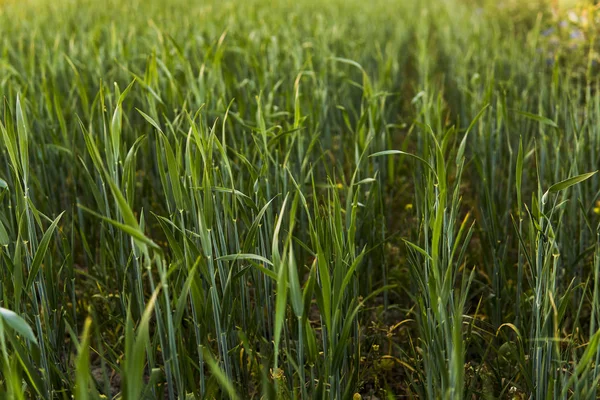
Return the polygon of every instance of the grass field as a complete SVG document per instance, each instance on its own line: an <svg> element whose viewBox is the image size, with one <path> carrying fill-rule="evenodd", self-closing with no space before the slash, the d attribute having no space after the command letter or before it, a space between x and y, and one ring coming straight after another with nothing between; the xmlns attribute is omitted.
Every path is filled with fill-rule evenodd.
<svg viewBox="0 0 600 400"><path fill-rule="evenodd" d="M595 174L600 164L600 12L593 5L573 2L466 0L276 1L0 0L0 399L493 399L596 399L600 393L600 174Z"/></svg>

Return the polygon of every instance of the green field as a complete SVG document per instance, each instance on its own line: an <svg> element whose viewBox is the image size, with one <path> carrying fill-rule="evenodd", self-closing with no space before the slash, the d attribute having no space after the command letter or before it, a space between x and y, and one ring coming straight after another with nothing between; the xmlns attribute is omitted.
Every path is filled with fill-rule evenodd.
<svg viewBox="0 0 600 400"><path fill-rule="evenodd" d="M250 0L246 1L138 0L0 0L0 399L431 399L594 399L600 397L600 173L600 11L588 2L461 0Z"/></svg>

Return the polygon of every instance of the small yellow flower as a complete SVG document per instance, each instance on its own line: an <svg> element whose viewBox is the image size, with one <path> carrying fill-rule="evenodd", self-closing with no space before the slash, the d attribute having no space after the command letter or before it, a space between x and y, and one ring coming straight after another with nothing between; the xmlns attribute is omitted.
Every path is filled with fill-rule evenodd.
<svg viewBox="0 0 600 400"><path fill-rule="evenodd" d="M412 210L413 208L413 204L409 203L405 205L405 210L408 211Z"/></svg>
<svg viewBox="0 0 600 400"><path fill-rule="evenodd" d="M358 393L354 393L353 398L353 400L362 400L362 396Z"/></svg>
<svg viewBox="0 0 600 400"><path fill-rule="evenodd" d="M274 370L272 369L270 370L271 374L271 378L275 380L281 380L284 376L284 371L281 369L278 368Z"/></svg>

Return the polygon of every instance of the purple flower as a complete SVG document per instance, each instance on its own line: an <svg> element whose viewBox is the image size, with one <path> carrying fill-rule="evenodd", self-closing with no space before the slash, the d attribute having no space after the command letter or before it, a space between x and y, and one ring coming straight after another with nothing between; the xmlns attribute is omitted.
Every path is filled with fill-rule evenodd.
<svg viewBox="0 0 600 400"><path fill-rule="evenodd" d="M571 39L583 39L583 33L581 30L577 29L571 31L570 36Z"/></svg>
<svg viewBox="0 0 600 400"><path fill-rule="evenodd" d="M554 33L555 29L551 27L552 28L545 29L545 30L541 32L541 35L546 37Z"/></svg>

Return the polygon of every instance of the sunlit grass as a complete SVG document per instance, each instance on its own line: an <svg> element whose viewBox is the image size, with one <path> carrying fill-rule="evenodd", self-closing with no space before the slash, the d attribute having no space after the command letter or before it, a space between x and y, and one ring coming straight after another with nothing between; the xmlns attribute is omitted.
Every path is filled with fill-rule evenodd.
<svg viewBox="0 0 600 400"><path fill-rule="evenodd" d="M598 74L597 10L594 6L482 1L290 1L260 2L64 1L27 0L0 5L0 247L0 399L318 398L322 399L397 398L596 398L600 373L600 252L599 225L600 102Z"/></svg>

